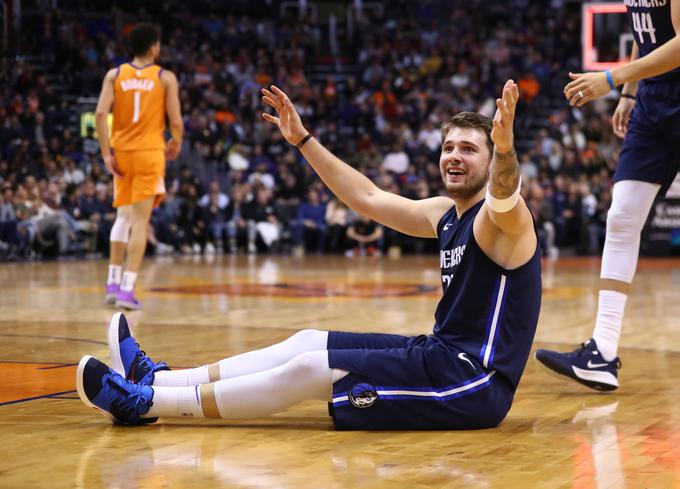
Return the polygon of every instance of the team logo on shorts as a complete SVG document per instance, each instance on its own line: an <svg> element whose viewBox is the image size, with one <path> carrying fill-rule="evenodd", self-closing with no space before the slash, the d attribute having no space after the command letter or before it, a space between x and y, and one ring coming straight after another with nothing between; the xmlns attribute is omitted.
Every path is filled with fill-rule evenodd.
<svg viewBox="0 0 680 489"><path fill-rule="evenodd" d="M350 403L354 406L361 409L371 407L378 400L378 395L375 389L372 385L365 383L359 383L361 384L356 384L350 388L348 395Z"/></svg>

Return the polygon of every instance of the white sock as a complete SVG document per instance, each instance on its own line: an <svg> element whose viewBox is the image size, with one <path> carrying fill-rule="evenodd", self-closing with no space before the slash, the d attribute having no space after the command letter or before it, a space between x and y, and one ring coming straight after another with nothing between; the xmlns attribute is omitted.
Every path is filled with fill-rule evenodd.
<svg viewBox="0 0 680 489"><path fill-rule="evenodd" d="M622 324L627 295L619 292L607 290L601 290L599 293L599 299L596 325L593 333L593 337L603 358L607 361L612 361L617 355L617 349L622 327Z"/></svg>
<svg viewBox="0 0 680 489"><path fill-rule="evenodd" d="M123 274L121 284L121 290L127 292L131 292L134 288L135 282L137 277L137 273L133 272L125 271Z"/></svg>
<svg viewBox="0 0 680 489"><path fill-rule="evenodd" d="M153 403L148 412L143 416L144 418L161 417L182 417L205 418L201 404L200 397L200 390L199 386L184 387L164 387L155 385L152 387L154 391Z"/></svg>
<svg viewBox="0 0 680 489"><path fill-rule="evenodd" d="M153 387L162 386L168 387L191 386L210 383L208 366L206 365L197 368L177 370L164 370L156 372L155 371Z"/></svg>
<svg viewBox="0 0 680 489"><path fill-rule="evenodd" d="M121 282L122 270L122 266L118 265L112 265L110 264L108 268L108 272L107 285L114 284L120 284Z"/></svg>

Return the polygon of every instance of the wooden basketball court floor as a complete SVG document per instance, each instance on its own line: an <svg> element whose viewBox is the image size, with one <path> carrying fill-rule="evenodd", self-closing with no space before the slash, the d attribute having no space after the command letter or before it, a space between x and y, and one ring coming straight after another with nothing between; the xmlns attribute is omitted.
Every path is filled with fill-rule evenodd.
<svg viewBox="0 0 680 489"><path fill-rule="evenodd" d="M246 422L171 420L144 427L117 427L79 401L74 388L75 365L84 353L107 359L106 326L114 310L102 304L102 286L106 271L105 261L5 264L0 266L0 488L48 487L107 488L218 487L298 488L415 487L678 488L680 479L680 260L642 260L629 302L621 350L620 390L612 394L598 394L548 374L531 359L509 415L498 428L479 431L447 432L334 432L324 403L307 402L274 417ZM371 259L220 256L153 259L145 263L139 286L146 309L128 315L140 344L155 360L164 359L173 367L193 367L282 340L301 328L313 328L417 334L429 332L439 291L437 256ZM534 347L569 349L590 336L596 305L599 262L594 259L565 259L544 265L544 302Z"/></svg>

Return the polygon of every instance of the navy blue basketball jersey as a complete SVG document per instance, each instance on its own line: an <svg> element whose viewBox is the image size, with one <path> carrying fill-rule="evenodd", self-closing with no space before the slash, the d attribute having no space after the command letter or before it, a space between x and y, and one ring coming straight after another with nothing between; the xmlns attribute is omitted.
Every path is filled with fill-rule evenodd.
<svg viewBox="0 0 680 489"><path fill-rule="evenodd" d="M473 235L473 221L484 203L483 199L458 218L454 207L445 213L438 225L441 273L443 294L435 312L434 334L475 358L487 369L494 370L516 388L528 358L536 329L541 303L541 258L539 245L530 260L524 265L514 270L507 270L492 261L480 248Z"/></svg>
<svg viewBox="0 0 680 489"><path fill-rule="evenodd" d="M627 14L630 27L639 51L639 57L646 56L655 49L674 38L676 34L672 23L671 8L671 0L624 0L627 10ZM680 81L680 67L647 80L653 81Z"/></svg>

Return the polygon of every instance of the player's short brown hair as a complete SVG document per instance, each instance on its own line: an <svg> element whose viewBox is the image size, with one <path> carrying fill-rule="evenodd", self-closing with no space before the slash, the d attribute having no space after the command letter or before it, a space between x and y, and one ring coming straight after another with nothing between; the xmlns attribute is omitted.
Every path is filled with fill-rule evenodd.
<svg viewBox="0 0 680 489"><path fill-rule="evenodd" d="M130 45L133 55L140 57L146 55L151 47L160 41L160 29L154 24L146 22L135 24L135 27L131 30L129 38Z"/></svg>
<svg viewBox="0 0 680 489"><path fill-rule="evenodd" d="M493 155L494 144L491 138L492 123L491 119L481 114L472 112L461 112L451 118L441 126L441 141L443 146L446 137L451 129L455 127L467 128L471 128L479 130L485 134L490 157Z"/></svg>

